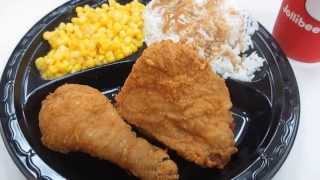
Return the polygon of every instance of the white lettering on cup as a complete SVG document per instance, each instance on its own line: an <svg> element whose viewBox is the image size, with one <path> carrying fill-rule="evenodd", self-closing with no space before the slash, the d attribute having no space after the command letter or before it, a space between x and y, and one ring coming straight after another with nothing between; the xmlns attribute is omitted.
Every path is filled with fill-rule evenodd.
<svg viewBox="0 0 320 180"><path fill-rule="evenodd" d="M305 30L310 31L311 31L313 27L311 26L313 25L308 24L306 25L305 26Z"/></svg>
<svg viewBox="0 0 320 180"><path fill-rule="evenodd" d="M320 33L320 28L318 27L316 27L312 29L312 32L318 34L316 33Z"/></svg>
<svg viewBox="0 0 320 180"><path fill-rule="evenodd" d="M320 27L315 26L304 21L303 17L300 15L289 9L288 5L286 5L283 9L283 11L288 18L290 20L298 26L309 32L311 32L316 34L320 33ZM320 6L320 0L316 0L319 1L319 8ZM308 1L312 2L315 0L310 0ZM320 10L319 12L319 20L320 18Z"/></svg>

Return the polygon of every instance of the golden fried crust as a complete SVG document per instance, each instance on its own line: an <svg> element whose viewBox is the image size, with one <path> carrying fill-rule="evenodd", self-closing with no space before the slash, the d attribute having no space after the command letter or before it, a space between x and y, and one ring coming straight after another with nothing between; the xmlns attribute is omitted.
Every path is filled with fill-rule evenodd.
<svg viewBox="0 0 320 180"><path fill-rule="evenodd" d="M171 148L177 151L181 156L202 166L222 168L227 164L230 159L231 155L238 151L235 145L233 132L231 128L233 120L230 110L232 103L231 103L228 90L223 79L217 76L210 68L207 62L199 58L196 52L190 46L174 43L171 41L163 41L147 48L139 59L135 64L132 71L116 99L118 112L129 122L141 128L154 137Z"/></svg>
<svg viewBox="0 0 320 180"><path fill-rule="evenodd" d="M72 151L81 151L102 159L109 160L130 171L135 175L142 179L151 180L171 180L178 179L176 164L171 160L166 152L150 144L144 139L136 137L135 133L131 131L131 127L122 120L111 104L108 99L97 90L90 87L82 85L68 84L60 87L52 94L51 94L43 101L39 117L39 124L42 136L41 140L45 146L52 150L64 153Z"/></svg>

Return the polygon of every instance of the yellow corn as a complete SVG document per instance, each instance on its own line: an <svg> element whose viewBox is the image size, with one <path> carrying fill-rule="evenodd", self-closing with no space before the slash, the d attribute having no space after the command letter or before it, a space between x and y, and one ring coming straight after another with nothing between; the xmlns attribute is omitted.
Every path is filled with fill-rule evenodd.
<svg viewBox="0 0 320 180"><path fill-rule="evenodd" d="M121 5L114 0L109 0L109 4L104 4L100 7L94 9L87 5L75 9L77 16L71 19L71 22L67 23L61 22L54 31L49 32L44 32L43 38L49 42L51 49L46 56L37 58L35 64L44 79L53 79L72 73L99 65L114 62L130 55L138 50L143 44L143 13L145 6L137 0L125 5Z"/></svg>

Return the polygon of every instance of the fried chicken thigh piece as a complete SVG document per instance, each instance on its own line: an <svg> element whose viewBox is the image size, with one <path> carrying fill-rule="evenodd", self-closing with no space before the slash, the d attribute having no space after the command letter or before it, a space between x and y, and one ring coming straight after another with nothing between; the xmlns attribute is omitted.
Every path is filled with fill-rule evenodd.
<svg viewBox="0 0 320 180"><path fill-rule="evenodd" d="M223 79L217 76L210 68L208 62L199 58L196 52L192 48L187 45L173 43L172 41L163 41L150 46L144 51L133 67L132 71L121 90L116 99L117 102L116 107L120 115L130 123L142 129L161 142L168 146L186 159L192 161L201 166L222 168L227 164L231 156L238 150L235 146L233 130L232 131L233 119L230 110L232 106L228 90Z"/></svg>
<svg viewBox="0 0 320 180"><path fill-rule="evenodd" d="M53 94L51 94L43 101L39 117L39 124L42 135L41 139L44 145L50 149L56 151L63 153L67 153L71 151L80 151L102 159L109 160L123 168L129 170L136 176L146 180L169 180L178 179L176 164L171 160L165 151L150 144L144 139L136 137L135 133L131 131L131 127L123 121L107 98L97 90L88 86L72 84L60 86Z"/></svg>

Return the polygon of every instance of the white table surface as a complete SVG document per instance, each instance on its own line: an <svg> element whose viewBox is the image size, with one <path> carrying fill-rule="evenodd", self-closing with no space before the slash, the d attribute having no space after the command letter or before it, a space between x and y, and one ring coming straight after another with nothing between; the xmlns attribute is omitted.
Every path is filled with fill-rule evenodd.
<svg viewBox="0 0 320 180"><path fill-rule="evenodd" d="M320 178L320 172L318 162L320 162L320 142L318 139L320 132L319 108L320 96L320 63L314 64L305 64L294 61L290 61L292 65L298 82L301 99L301 114L300 125L295 143L292 150L284 164L273 179L276 180L314 180ZM0 74L1 74L8 58L16 45L22 36L42 17L52 10L67 0L30 0L26 1L18 0L13 0L7 1L1 0L0 11ZM271 32L274 22L281 4L281 0L236 0L241 7L246 9L266 27ZM19 171L9 156L1 138L0 143L0 180L20 180L25 179Z"/></svg>

